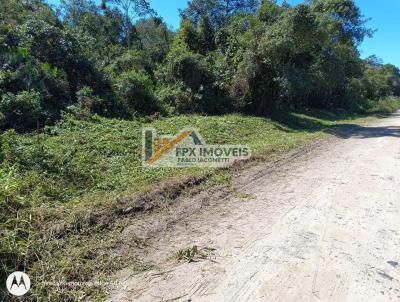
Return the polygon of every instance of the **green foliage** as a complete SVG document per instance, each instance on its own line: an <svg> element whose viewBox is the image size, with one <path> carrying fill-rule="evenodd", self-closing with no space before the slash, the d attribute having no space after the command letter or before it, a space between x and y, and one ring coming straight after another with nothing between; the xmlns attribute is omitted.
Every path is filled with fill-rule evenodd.
<svg viewBox="0 0 400 302"><path fill-rule="evenodd" d="M246 88L241 94L247 96L252 104L250 110L261 113L265 113L279 107L283 104L299 107L304 105L322 107L343 105L341 100L351 98L347 88L352 78L361 75L361 65L355 43L360 39L363 32L362 21L357 8L344 1L339 5L340 0L335 2L339 7L346 6L345 12L339 22L333 12L329 11L332 7L320 9L321 3L317 1L310 5L302 4L293 8L281 7L271 2L264 2L254 23L254 29L251 33L258 39L252 39L257 50L245 57L243 67L239 69L238 78L243 83L238 86ZM351 30L360 34L352 39L346 39L343 31ZM333 28L331 22L336 23Z"/></svg>
<svg viewBox="0 0 400 302"><path fill-rule="evenodd" d="M398 97L389 96L379 100L370 110L372 112L389 114L398 111L400 108L400 98Z"/></svg>
<svg viewBox="0 0 400 302"><path fill-rule="evenodd" d="M118 54L106 68L106 70L110 75L113 78L117 77L120 73L132 70L149 70L150 67L146 56L141 52L137 50L130 50Z"/></svg>
<svg viewBox="0 0 400 302"><path fill-rule="evenodd" d="M67 111L73 114L75 118L80 119L88 119L92 117L93 113L106 113L108 109L106 102L99 97L100 96L95 95L92 88L84 85L81 89L76 92L77 101L77 105L74 105L67 107Z"/></svg>
<svg viewBox="0 0 400 302"><path fill-rule="evenodd" d="M255 0L238 0L234 1L226 0L193 0L188 3L188 7L184 10L180 12L182 17L190 20L195 24L200 23L203 18L207 18L212 26L217 28L222 27L227 24L230 18L236 14L241 13L254 13L258 6L259 1ZM270 2L268 1L262 1L265 2Z"/></svg>
<svg viewBox="0 0 400 302"><path fill-rule="evenodd" d="M157 102L153 95L154 86L149 76L144 72L140 70L130 70L122 73L116 78L115 83L115 88L117 96L126 102L129 110L132 115L137 112L146 113L153 113L159 109Z"/></svg>
<svg viewBox="0 0 400 302"><path fill-rule="evenodd" d="M0 127L5 128L13 128L19 130L35 127L40 117L42 109L41 106L41 96L38 92L32 91L23 91L15 95L11 93L7 93L3 95L0 101L0 112L2 113L2 117L0 120Z"/></svg>
<svg viewBox="0 0 400 302"><path fill-rule="evenodd" d="M168 102L168 105L173 107L179 112L194 112L200 110L199 100L202 98L200 94L204 88L203 84L208 78L206 64L204 58L200 54L196 54L191 50L189 45L193 46L197 44L196 39L196 32L189 20L183 20L179 31L175 36L171 46L171 49L166 58L165 63L161 67L157 74L158 79L166 86L159 89L159 94L162 98L162 101Z"/></svg>
<svg viewBox="0 0 400 302"><path fill-rule="evenodd" d="M132 34L134 33L132 23L132 18L140 18L144 17L148 15L153 15L156 13L150 8L150 3L146 0L111 0L110 2L114 3L120 8L123 15L123 34L127 47L130 48L131 44ZM104 0L102 3L105 5L108 0Z"/></svg>
<svg viewBox="0 0 400 302"><path fill-rule="evenodd" d="M390 64L383 65L376 57L367 58L364 64L364 70L362 80L362 88L361 93L362 97L374 100L378 100L383 97L393 95L400 96L400 70L396 67Z"/></svg>
<svg viewBox="0 0 400 302"><path fill-rule="evenodd" d="M10 167L11 166L18 161L19 158L17 154L18 154L17 150L18 150L17 136L15 131L14 129L10 129L1 134L0 139L0 163L2 163L2 166L6 167Z"/></svg>
<svg viewBox="0 0 400 302"><path fill-rule="evenodd" d="M330 42L334 44L359 43L367 36L373 35L371 34L374 32L364 26L367 21L363 17L359 8L353 0L312 0L312 8L316 15L318 22L323 26L324 32L332 38Z"/></svg>
<svg viewBox="0 0 400 302"><path fill-rule="evenodd" d="M358 100L369 99L375 102L384 97L400 95L400 72L394 65L385 65L370 58L364 61L360 59L357 47L362 40L374 32L365 27L365 20L353 0L315 0L294 6L280 5L275 1L255 1L251 0L231 1L222 0L190 1L187 8L181 12L182 22L176 33L172 32L160 17L156 17L148 1L125 0L103 1L99 7L93 0L78 1L64 0L61 4L62 19L47 5L40 2L5 0L2 5L2 22L0 26L0 95L16 96L24 91L35 91L41 95L39 125L53 124L60 117L62 111L68 111L78 118L88 118L94 113L105 116L127 118L159 112L220 114L233 111L265 115L284 108L315 107L319 108L350 107L358 108ZM1 129L15 127L10 118L17 113L0 111ZM26 130L35 126L32 122L20 126L18 130Z"/></svg>
<svg viewBox="0 0 400 302"><path fill-rule="evenodd" d="M214 30L208 18L209 17L202 17L198 27L197 40L198 38L198 47L200 52L204 54L215 49L215 35Z"/></svg>
<svg viewBox="0 0 400 302"><path fill-rule="evenodd" d="M190 248L179 250L176 256L177 260L180 261L192 262L197 255L198 257L199 251L199 250L197 246L195 245L191 247Z"/></svg>
<svg viewBox="0 0 400 302"><path fill-rule="evenodd" d="M161 18L154 17L154 18L139 20L135 25L136 32L139 40L139 47L141 55L146 54L150 58L151 62L160 63L164 60L170 48L171 42L173 38L173 33L162 20Z"/></svg>
<svg viewBox="0 0 400 302"><path fill-rule="evenodd" d="M166 104L170 107L172 112L176 113L183 112L192 112L196 105L195 103L196 97L193 93L189 88L185 87L184 83L178 82L171 85L164 85L160 87L157 91L156 95L157 99L159 99L161 103Z"/></svg>
<svg viewBox="0 0 400 302"><path fill-rule="evenodd" d="M109 45L118 44L122 41L121 33L123 29L123 16L121 11L115 8L104 7L101 9L95 2L88 0L83 1L69 0L61 0L61 8L64 14L63 22L82 31L87 35L95 39L95 46L102 55L104 49Z"/></svg>

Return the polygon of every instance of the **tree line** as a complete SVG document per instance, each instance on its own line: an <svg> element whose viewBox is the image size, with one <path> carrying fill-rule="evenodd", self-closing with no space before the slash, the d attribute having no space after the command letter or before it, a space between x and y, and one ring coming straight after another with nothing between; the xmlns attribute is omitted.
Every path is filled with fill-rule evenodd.
<svg viewBox="0 0 400 302"><path fill-rule="evenodd" d="M367 21L353 0L309 0L293 7L273 0L191 0L185 9L180 11L181 23L177 31L171 30L147 0L104 0L99 4L89 0L62 0L58 6L51 6L41 0L2 0L0 6L0 130L12 128L23 131L54 123L65 111L85 119L93 114L129 119L158 112L163 115L187 113L221 114L231 112L265 115L287 108L315 107L320 108L359 108L386 96L400 96L400 71L396 66L382 63L376 56L361 60L358 47L364 38L372 36L373 31L365 26Z"/></svg>

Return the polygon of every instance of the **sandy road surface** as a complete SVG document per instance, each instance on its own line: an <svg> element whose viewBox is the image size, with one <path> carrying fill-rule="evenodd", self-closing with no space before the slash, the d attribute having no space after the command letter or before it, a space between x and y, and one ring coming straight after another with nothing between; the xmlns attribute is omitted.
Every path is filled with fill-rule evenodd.
<svg viewBox="0 0 400 302"><path fill-rule="evenodd" d="M274 173L261 176L240 189L252 198L230 198L183 219L160 237L156 239L158 248L150 251L149 256L160 261L159 269L137 275L130 275L128 269L119 273L118 277L125 285L115 289L108 301L303 301L400 301L400 115L379 121L376 125L355 129L334 143L321 148L287 164ZM166 260L179 249L193 245L215 249L209 258L187 263Z"/></svg>

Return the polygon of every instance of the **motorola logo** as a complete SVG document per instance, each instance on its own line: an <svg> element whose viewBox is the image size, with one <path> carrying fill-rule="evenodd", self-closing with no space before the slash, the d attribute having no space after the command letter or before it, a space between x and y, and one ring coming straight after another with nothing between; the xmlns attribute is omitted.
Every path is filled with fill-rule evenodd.
<svg viewBox="0 0 400 302"><path fill-rule="evenodd" d="M17 296L22 296L28 292L31 287L31 284L30 279L26 273L17 271L9 275L6 282L7 289L12 295Z"/></svg>

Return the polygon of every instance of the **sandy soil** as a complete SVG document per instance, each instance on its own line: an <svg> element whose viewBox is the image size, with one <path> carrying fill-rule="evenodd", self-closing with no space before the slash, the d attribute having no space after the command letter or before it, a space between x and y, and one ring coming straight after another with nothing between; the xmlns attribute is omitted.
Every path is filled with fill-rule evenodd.
<svg viewBox="0 0 400 302"><path fill-rule="evenodd" d="M125 232L128 239L130 233L140 236L157 236L150 240L152 247L141 256L158 264L157 269L133 276L129 268L118 273L116 277L122 284L115 288L107 301L286 301L400 301L400 115L378 121L377 125L351 128L337 139L291 160L273 171L262 173L268 168L261 166L255 167L238 176L236 186L246 197L227 197L222 194L219 198L203 196L198 203L191 203L192 211L179 210L185 202L170 211L169 215L152 222L153 225L163 225L157 232L144 234L140 224L133 223ZM194 245L208 249L207 257L197 257L191 262L178 262L174 256L177 251ZM172 223L164 222L173 216L177 219ZM176 213L188 213L183 216Z"/></svg>

